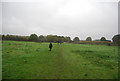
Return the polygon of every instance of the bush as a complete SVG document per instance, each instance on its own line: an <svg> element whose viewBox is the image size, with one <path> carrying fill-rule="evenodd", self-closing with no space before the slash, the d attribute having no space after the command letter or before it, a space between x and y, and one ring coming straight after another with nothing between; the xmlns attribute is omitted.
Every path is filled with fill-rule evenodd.
<svg viewBox="0 0 120 81"><path fill-rule="evenodd" d="M112 38L113 42L115 45L119 45L120 47L120 34L116 35Z"/></svg>
<svg viewBox="0 0 120 81"><path fill-rule="evenodd" d="M38 41L38 36L35 34L31 34L29 40L32 41Z"/></svg>
<svg viewBox="0 0 120 81"><path fill-rule="evenodd" d="M91 37L87 37L86 40L87 41L92 41L92 38Z"/></svg>
<svg viewBox="0 0 120 81"><path fill-rule="evenodd" d="M112 42L108 41L80 41L79 44L91 44L104 45L108 45L108 44L112 45Z"/></svg>

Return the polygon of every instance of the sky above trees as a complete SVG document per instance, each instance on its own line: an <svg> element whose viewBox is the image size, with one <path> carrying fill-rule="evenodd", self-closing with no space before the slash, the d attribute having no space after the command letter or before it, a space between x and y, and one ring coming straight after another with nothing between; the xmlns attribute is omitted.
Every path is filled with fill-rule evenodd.
<svg viewBox="0 0 120 81"><path fill-rule="evenodd" d="M0 12L2 8L2 34L24 35L29 35L34 33L38 35L48 35L53 34L51 35L69 36L72 38L76 37L76 36L83 40L84 40L88 37L92 37L92 39L100 39L101 37L105 37L108 39L112 39L112 37L118 33L118 0L9 0L10 1L6 0L2 1L2 5L0 2ZM1 16L1 12L0 14Z"/></svg>

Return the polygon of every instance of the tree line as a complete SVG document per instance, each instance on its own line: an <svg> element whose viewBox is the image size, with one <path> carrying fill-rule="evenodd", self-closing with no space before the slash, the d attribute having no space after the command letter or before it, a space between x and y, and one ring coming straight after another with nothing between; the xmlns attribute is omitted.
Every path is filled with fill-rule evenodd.
<svg viewBox="0 0 120 81"><path fill-rule="evenodd" d="M71 38L67 36L66 37L62 36L52 35L42 36L44 35L37 36L36 34L32 34L29 36L25 36L11 35L1 35L3 41L4 40L8 40L21 41L28 41L41 42L59 42L57 41L64 42L72 42Z"/></svg>
<svg viewBox="0 0 120 81"><path fill-rule="evenodd" d="M101 39L96 40L92 40L92 38L91 37L87 37L86 40L80 40L79 37L75 37L72 41L71 38L68 36L62 36L52 35L42 36L44 35L37 36L36 34L32 34L29 36L25 36L11 35L0 35L0 38L3 40L7 40L22 41L27 41L42 42L56 42L54 43L59 42L63 42L76 43L87 44L102 43L100 44L107 43L108 44L112 42L113 40L113 44L116 45L120 45L120 34L116 35L113 36L112 41L111 40L107 40L105 37L101 37Z"/></svg>

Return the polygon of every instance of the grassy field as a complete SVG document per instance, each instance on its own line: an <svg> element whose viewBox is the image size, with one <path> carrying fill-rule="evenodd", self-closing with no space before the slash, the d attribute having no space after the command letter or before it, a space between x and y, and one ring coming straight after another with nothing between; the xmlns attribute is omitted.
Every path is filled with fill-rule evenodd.
<svg viewBox="0 0 120 81"><path fill-rule="evenodd" d="M49 43L45 43L25 42L7 41L3 41L2 47L3 45L2 52L2 74L3 79L117 79L118 77L118 48L115 46L94 45L88 45L74 44L64 43L60 45L54 43L52 51L50 52L48 48Z"/></svg>

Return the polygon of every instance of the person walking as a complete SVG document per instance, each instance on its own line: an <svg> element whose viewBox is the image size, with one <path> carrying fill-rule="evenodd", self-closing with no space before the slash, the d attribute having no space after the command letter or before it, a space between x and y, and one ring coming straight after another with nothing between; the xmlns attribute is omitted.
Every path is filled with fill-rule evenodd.
<svg viewBox="0 0 120 81"><path fill-rule="evenodd" d="M50 50L48 51L51 51L53 46L51 42L50 41L49 48Z"/></svg>

